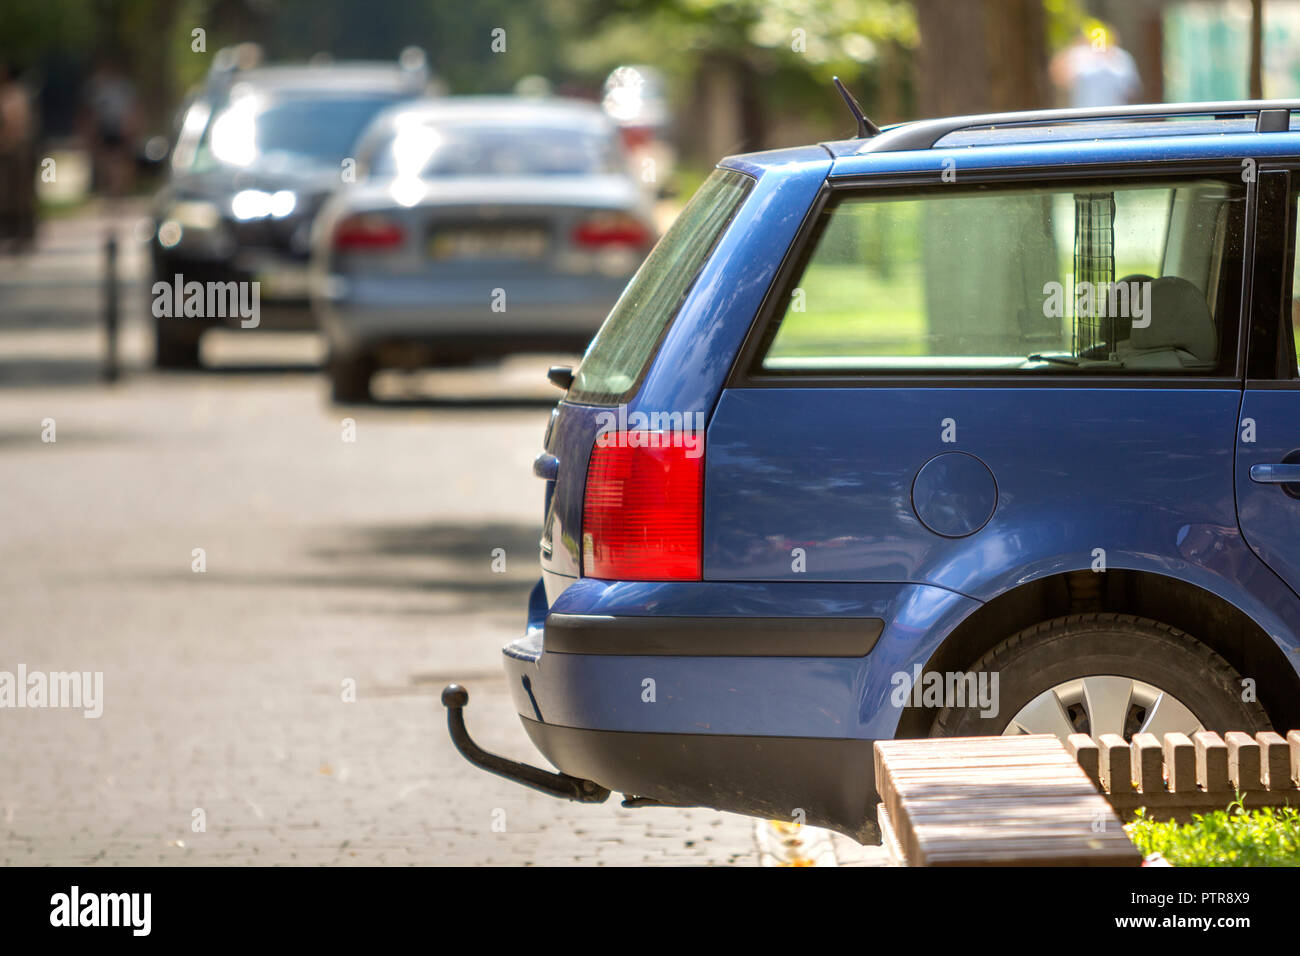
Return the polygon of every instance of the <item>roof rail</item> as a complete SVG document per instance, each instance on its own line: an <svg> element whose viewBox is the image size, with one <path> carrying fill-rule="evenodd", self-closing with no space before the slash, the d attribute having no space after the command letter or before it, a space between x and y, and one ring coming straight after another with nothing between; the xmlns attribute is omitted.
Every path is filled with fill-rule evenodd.
<svg viewBox="0 0 1300 956"><path fill-rule="evenodd" d="M1300 101L1280 100L1245 100L1241 101L1130 105L1099 108L1067 109L995 113L915 121L890 127L864 144L861 152L880 152L929 149L947 135L967 129L1065 124L1104 120L1138 120L1210 115L1221 119L1257 115L1256 132L1282 132L1289 128L1291 110L1300 111Z"/></svg>

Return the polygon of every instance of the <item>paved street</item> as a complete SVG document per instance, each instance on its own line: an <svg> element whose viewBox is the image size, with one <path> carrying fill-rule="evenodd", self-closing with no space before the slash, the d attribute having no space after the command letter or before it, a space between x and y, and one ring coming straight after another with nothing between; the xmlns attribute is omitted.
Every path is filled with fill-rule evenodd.
<svg viewBox="0 0 1300 956"><path fill-rule="evenodd" d="M35 259L0 261L0 477L4 493L0 557L0 670L103 672L103 714L89 720L78 710L0 708L0 864L59 864L756 864L761 857L753 820L709 811L577 806L545 797L474 769L453 752L437 694L448 680L470 688L469 729L489 749L537 761L511 707L499 666L499 646L518 631L535 569L542 492L530 469L555 392L543 379L546 358L379 383L377 405L340 409L328 404L324 380L310 370L321 354L315 337L232 332L205 344L205 359L223 371L162 375L148 371L140 256L130 241L123 252L126 377L110 388L95 379L101 339L96 320L101 223L85 218L49 223ZM841 863L870 859L846 840L834 840ZM506 549L507 573L491 571L494 548Z"/></svg>

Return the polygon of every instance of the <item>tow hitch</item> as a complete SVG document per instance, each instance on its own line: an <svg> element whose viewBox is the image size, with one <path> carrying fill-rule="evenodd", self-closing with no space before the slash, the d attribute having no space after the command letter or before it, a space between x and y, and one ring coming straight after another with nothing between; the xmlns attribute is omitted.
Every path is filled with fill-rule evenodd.
<svg viewBox="0 0 1300 956"><path fill-rule="evenodd" d="M454 683L445 687L440 698L447 709L448 727L451 738L458 751L471 763L487 771L555 797L586 803L603 803L610 795L610 791L591 781L526 765L485 751L475 744L467 732L462 711L469 701L468 690Z"/></svg>

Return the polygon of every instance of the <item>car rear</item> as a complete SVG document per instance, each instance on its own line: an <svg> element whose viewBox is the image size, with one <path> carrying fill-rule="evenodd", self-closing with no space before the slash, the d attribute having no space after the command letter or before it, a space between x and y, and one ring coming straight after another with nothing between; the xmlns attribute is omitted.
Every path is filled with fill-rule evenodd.
<svg viewBox="0 0 1300 956"><path fill-rule="evenodd" d="M762 164L739 159L714 172L641 267L587 351L567 393L553 415L534 472L546 482L540 578L531 598L526 633L503 650L516 709L533 743L563 773L621 792L636 804L699 805L830 825L872 839L870 742L848 737L846 714L832 714L881 629L879 595L834 606L825 590L712 581L706 569L709 475L708 421L730 366L788 246L824 180L828 165L815 149L764 154Z"/></svg>
<svg viewBox="0 0 1300 956"><path fill-rule="evenodd" d="M317 307L334 355L366 355L373 367L430 365L452 358L543 350L581 351L656 238L651 213L626 169L613 127L592 108L491 101L477 108L447 100L424 114L415 109L396 118L390 139L377 149L364 183L337 196L322 218L315 249Z"/></svg>

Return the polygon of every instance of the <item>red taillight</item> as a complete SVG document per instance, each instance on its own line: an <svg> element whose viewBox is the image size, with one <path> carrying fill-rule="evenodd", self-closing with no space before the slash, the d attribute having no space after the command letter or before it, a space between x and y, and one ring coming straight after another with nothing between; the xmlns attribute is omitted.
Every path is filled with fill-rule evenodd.
<svg viewBox="0 0 1300 956"><path fill-rule="evenodd" d="M582 532L583 540L583 573L589 577L616 580L700 580L702 575L703 434L686 435L639 431L603 434L593 449L587 469Z"/></svg>
<svg viewBox="0 0 1300 956"><path fill-rule="evenodd" d="M630 151L635 151L650 145L654 139L654 128L647 126L621 126L620 131L620 136L625 147Z"/></svg>
<svg viewBox="0 0 1300 956"><path fill-rule="evenodd" d="M609 213L590 217L579 223L573 233L573 240L576 245L583 247L603 247L615 245L646 247L652 243L652 234L644 223L632 216L619 213Z"/></svg>
<svg viewBox="0 0 1300 956"><path fill-rule="evenodd" d="M354 250L377 251L393 248L402 244L405 239L405 232L398 224L381 216L373 215L354 215L346 218L336 226L333 239L334 248L342 250Z"/></svg>

